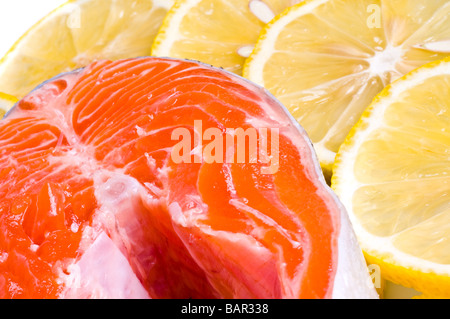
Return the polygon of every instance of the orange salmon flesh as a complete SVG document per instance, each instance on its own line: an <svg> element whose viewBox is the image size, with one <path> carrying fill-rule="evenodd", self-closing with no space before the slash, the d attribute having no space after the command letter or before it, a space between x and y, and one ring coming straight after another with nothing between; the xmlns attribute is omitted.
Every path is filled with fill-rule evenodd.
<svg viewBox="0 0 450 319"><path fill-rule="evenodd" d="M41 85L19 102L0 123L0 298L7 298L326 298L331 297L337 262L341 206L328 190L307 135L278 101L263 89L236 75L195 62L150 57L117 61L98 61L83 69L61 75ZM184 162L174 161L172 149L181 141L173 138L174 129L182 128L191 133L193 147L200 133L196 129L193 121L201 121L203 133L212 128L221 133L226 141L226 128L277 129L278 170L270 175L260 170L269 164L258 159L207 162L204 156L201 161ZM205 139L200 148L212 147Z"/></svg>

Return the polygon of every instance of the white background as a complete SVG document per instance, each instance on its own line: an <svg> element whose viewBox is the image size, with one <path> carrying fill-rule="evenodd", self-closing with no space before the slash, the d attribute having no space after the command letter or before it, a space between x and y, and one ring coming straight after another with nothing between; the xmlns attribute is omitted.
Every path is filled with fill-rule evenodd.
<svg viewBox="0 0 450 319"><path fill-rule="evenodd" d="M27 31L30 27L55 8L67 1L65 0L0 0L0 59L4 55L20 36Z"/></svg>

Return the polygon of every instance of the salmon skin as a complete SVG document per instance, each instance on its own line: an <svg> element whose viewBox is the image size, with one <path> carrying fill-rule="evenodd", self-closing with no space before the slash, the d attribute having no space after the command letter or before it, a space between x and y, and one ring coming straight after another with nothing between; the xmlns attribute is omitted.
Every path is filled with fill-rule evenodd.
<svg viewBox="0 0 450 319"><path fill-rule="evenodd" d="M148 57L116 61L98 61L85 68L61 75L41 85L19 102L0 123L0 298L332 298L339 256L338 240L343 207L326 184L307 135L278 101L263 89L236 75L192 61ZM236 129L249 134L243 137L246 143L237 144ZM258 139L255 154L250 140L252 136ZM277 165L268 170L276 155ZM236 137L233 144L224 143ZM190 152L181 152L190 146Z"/></svg>

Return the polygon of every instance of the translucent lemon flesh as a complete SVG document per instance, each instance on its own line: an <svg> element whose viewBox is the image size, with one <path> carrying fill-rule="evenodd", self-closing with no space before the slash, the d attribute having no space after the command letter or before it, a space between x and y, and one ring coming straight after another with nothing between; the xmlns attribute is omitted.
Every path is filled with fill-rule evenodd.
<svg viewBox="0 0 450 319"><path fill-rule="evenodd" d="M364 114L345 141L338 154L333 172L332 186L348 210L362 247L370 261L383 265L382 271L389 280L417 290L431 296L450 297L450 57L441 62L435 62L425 66L397 81L383 91Z"/></svg>
<svg viewBox="0 0 450 319"><path fill-rule="evenodd" d="M156 38L152 51L152 55L196 60L232 71L238 74L242 73L243 64L253 49L254 45L263 26L286 8L303 0L182 0L176 2L168 14Z"/></svg>
<svg viewBox="0 0 450 319"><path fill-rule="evenodd" d="M173 2L172 0L161 1L153 0L78 0L68 2L61 6L45 17L22 36L0 62L0 90L7 93L21 98L42 82L58 74L85 66L94 60L103 59L117 59L149 55L152 43L165 15Z"/></svg>
<svg viewBox="0 0 450 319"><path fill-rule="evenodd" d="M397 1L383 0L311 0L292 7L269 23L262 32L255 49L244 66L244 76L268 89L289 109L292 114L305 128L313 142L324 170L330 174L335 155L346 136L376 95L388 84L410 71L428 62L441 59L450 54L450 2L443 0L430 1L422 0L401 0Z"/></svg>
<svg viewBox="0 0 450 319"><path fill-rule="evenodd" d="M2 119L8 110L13 107L13 105L17 102L17 98L14 97L10 95L0 92L0 119Z"/></svg>

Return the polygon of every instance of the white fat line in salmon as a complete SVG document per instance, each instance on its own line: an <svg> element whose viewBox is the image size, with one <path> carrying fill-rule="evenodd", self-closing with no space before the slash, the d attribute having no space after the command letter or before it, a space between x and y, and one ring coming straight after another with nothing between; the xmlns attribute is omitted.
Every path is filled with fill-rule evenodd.
<svg viewBox="0 0 450 319"><path fill-rule="evenodd" d="M174 141L180 141L172 148L171 155L172 161L177 164L184 163L230 163L253 164L262 164L261 169L261 174L274 174L278 171L279 165L279 128L230 128L222 129L215 127L210 127L203 131L203 124L201 120L194 120L194 124L193 131L185 127L177 127L172 131L171 138Z"/></svg>

